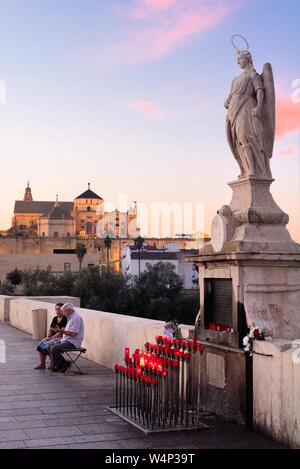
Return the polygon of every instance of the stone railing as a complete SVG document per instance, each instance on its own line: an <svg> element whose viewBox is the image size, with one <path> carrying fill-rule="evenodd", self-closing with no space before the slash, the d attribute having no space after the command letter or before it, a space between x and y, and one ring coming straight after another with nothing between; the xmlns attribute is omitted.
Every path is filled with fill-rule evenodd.
<svg viewBox="0 0 300 469"><path fill-rule="evenodd" d="M5 320L12 326L33 335L33 338L37 338L38 330L43 331L48 330L50 324L55 314L55 303L60 302L71 302L76 306L76 310L82 317L84 321L84 340L82 346L87 349L85 357L106 367L113 369L116 363L123 363L124 359L124 351L125 347L130 347L132 351L137 348L143 348L146 341L155 342L156 335L164 335L164 330L165 322L87 309L78 307L79 298L61 297L45 297L41 298L37 297L16 297L0 296L0 320ZM193 336L194 326L182 325L181 328L184 338L188 338ZM40 319L40 323L38 326L34 317ZM35 311L34 316L32 311Z"/></svg>
<svg viewBox="0 0 300 469"><path fill-rule="evenodd" d="M253 370L253 423L254 429L270 436L295 448L300 448L300 340L290 341L289 340L277 339L278 340L254 341Z"/></svg>

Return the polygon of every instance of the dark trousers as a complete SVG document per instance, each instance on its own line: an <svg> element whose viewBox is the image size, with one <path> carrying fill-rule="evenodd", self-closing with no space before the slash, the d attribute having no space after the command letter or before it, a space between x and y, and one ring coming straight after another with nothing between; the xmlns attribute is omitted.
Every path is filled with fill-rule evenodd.
<svg viewBox="0 0 300 469"><path fill-rule="evenodd" d="M61 368L66 362L66 361L61 353L61 350L65 349L69 349L71 350L76 348L71 342L67 341L64 342L60 344L58 344L52 345L50 348L50 352L52 360L52 366L55 368Z"/></svg>

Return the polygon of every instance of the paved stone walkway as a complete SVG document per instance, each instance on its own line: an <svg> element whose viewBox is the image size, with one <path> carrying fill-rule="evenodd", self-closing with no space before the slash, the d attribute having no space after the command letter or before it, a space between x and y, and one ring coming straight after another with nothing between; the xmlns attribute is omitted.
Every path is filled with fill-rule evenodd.
<svg viewBox="0 0 300 469"><path fill-rule="evenodd" d="M112 371L85 359L81 359L81 366L86 374L84 375L54 373L48 370L32 370L38 362L38 355L36 351L36 342L32 341L31 336L6 324L0 323L0 338L6 342L6 364L0 364L0 449L23 448L61 448L144 449L250 448L285 448L269 438L248 431L237 425L222 421L212 416L208 416L202 420L211 426L208 430L149 435L144 434L108 411L105 406L114 404L114 389L115 377Z"/></svg>

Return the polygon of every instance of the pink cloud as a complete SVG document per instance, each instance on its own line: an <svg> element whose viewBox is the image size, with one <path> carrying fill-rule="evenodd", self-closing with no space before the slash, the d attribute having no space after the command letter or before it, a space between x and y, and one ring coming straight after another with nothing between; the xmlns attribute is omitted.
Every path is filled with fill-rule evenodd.
<svg viewBox="0 0 300 469"><path fill-rule="evenodd" d="M295 148L291 146L289 147L278 151L278 155L288 156L290 155L294 155L295 153Z"/></svg>
<svg viewBox="0 0 300 469"><path fill-rule="evenodd" d="M127 107L134 109L138 111L143 114L149 115L149 116L157 118L161 118L165 115L163 111L157 107L154 103L150 102L133 102L135 103L128 104Z"/></svg>
<svg viewBox="0 0 300 469"><path fill-rule="evenodd" d="M276 102L276 129L275 136L277 140L285 137L290 134L300 131L300 104L296 104L292 101L291 97L279 97Z"/></svg>
<svg viewBox="0 0 300 469"><path fill-rule="evenodd" d="M143 0L135 3L135 7L131 8L126 7L126 11L122 9L121 15L126 15L130 25L124 39L121 43L114 45L109 52L121 60L125 60L129 63L137 63L160 59L166 55L171 53L188 40L202 32L218 25L243 4L245 0L232 0L230 3L226 0Z"/></svg>
<svg viewBox="0 0 300 469"><path fill-rule="evenodd" d="M178 0L146 0L145 3L150 6L162 8L160 7L167 7L176 2Z"/></svg>

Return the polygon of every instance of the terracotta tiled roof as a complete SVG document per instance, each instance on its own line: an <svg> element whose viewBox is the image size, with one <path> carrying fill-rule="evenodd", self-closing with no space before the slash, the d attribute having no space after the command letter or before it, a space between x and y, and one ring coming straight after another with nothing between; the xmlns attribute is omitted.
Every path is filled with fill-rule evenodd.
<svg viewBox="0 0 300 469"><path fill-rule="evenodd" d="M15 201L14 214L30 213L35 214L40 214L47 215L51 213L54 208L55 202L53 201ZM61 209L62 209L66 216L70 216L73 209L73 202L60 202L59 205Z"/></svg>
<svg viewBox="0 0 300 469"><path fill-rule="evenodd" d="M74 218L70 215L66 214L59 204L58 206L54 206L54 207L49 214L44 214L41 218L60 219L72 219Z"/></svg>

